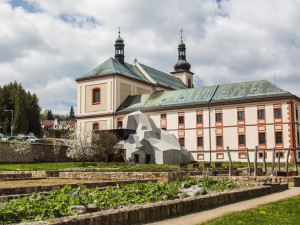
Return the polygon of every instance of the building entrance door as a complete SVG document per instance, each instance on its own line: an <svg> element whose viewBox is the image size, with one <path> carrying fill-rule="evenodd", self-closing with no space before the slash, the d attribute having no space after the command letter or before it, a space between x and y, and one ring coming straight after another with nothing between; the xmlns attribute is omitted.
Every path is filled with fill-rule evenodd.
<svg viewBox="0 0 300 225"><path fill-rule="evenodd" d="M139 163L139 154L134 154L134 163Z"/></svg>
<svg viewBox="0 0 300 225"><path fill-rule="evenodd" d="M146 154L146 164L149 164L151 161L151 154Z"/></svg>

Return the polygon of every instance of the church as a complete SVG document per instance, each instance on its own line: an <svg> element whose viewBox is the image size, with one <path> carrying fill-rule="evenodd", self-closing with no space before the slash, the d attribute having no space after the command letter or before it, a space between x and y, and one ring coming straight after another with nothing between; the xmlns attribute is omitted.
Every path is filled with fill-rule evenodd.
<svg viewBox="0 0 300 225"><path fill-rule="evenodd" d="M183 149L189 152L191 161L228 161L226 150L230 149L232 160L246 162L246 148L248 148L250 160L254 161L254 149L258 146L258 162L262 161L264 149L267 163L272 161L272 149L276 149L276 162L279 157L282 162L288 158L291 163L296 155L296 161L300 161L300 124L299 120L300 98L265 80L225 84L194 88L193 79L194 73L190 71L191 66L186 59L186 47L182 39L178 46L178 61L174 67L174 71L169 74L141 63L136 60L131 64L124 61L125 56L124 49L125 45L119 31L119 35L115 42L115 58L111 57L87 74L76 79L77 85L77 125L80 130L91 131L117 129L122 129L124 117L132 112L141 111L154 121L156 126L175 135ZM287 151L291 149L289 157Z"/></svg>

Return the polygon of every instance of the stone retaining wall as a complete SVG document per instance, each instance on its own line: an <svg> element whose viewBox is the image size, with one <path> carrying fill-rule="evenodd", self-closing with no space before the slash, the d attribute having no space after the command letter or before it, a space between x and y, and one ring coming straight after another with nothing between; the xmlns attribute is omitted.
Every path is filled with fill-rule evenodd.
<svg viewBox="0 0 300 225"><path fill-rule="evenodd" d="M76 188L78 187L78 183L74 183L70 184L61 184L49 185L41 186L43 185L38 186L18 187L4 188L0 188L0 196L9 195L14 195L29 194L35 192L35 193L42 192L47 192L60 189L67 185L73 187L71 188ZM85 182L81 183L89 188L100 187L112 186L116 186L118 184L131 184L135 182L142 183L150 181L151 182L156 182L156 180L154 179L144 179L142 180L125 180L113 181L93 182Z"/></svg>
<svg viewBox="0 0 300 225"><path fill-rule="evenodd" d="M62 178L74 178L95 179L155 179L159 182L168 182L173 181L177 179L182 179L186 176L198 176L202 174L202 172L200 171L193 171L171 172L65 172L61 171L60 173L59 171L59 177Z"/></svg>
<svg viewBox="0 0 300 225"><path fill-rule="evenodd" d="M164 219L171 216L177 216L202 210L226 204L228 204L261 196L288 189L287 183L275 186L265 186L244 190L220 193L213 196L200 196L193 198L189 198L181 200L174 200L163 202L149 204L145 205L112 210L106 210L93 213L67 217L56 219L37 222L27 223L27 225L41 225L39 224L55 225L125 225L148 222L156 220Z"/></svg>
<svg viewBox="0 0 300 225"><path fill-rule="evenodd" d="M239 183L243 183L254 184L260 185L265 183L265 181L268 183L272 182L273 183L289 183L287 184L291 187L299 187L300 185L300 176L289 177L285 177L257 176L258 177L252 176L230 176L232 177L224 176L211 176L212 179L218 180L233 181L239 184ZM204 176L195 176L198 178L202 177Z"/></svg>
<svg viewBox="0 0 300 225"><path fill-rule="evenodd" d="M26 162L55 162L56 158L55 154L53 152L53 146L51 145L35 144L31 144L31 149L28 154L25 155L24 160ZM0 142L0 163L20 163L21 161L21 154L13 149L8 142ZM66 154L67 147L65 146L61 146L60 151L57 157L58 161L62 162L74 161L74 160L67 157Z"/></svg>
<svg viewBox="0 0 300 225"><path fill-rule="evenodd" d="M0 174L0 180L18 179L25 179L32 178L32 174L30 173L21 173L23 174L19 173L21 174Z"/></svg>

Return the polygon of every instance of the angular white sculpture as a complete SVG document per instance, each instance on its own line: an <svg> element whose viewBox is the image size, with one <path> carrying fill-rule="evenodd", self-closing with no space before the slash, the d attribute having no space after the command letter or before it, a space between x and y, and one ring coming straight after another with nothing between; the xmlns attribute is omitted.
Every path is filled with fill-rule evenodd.
<svg viewBox="0 0 300 225"><path fill-rule="evenodd" d="M122 141L119 143L122 148L126 150L126 158L128 159L133 158L136 163L144 163L167 164L174 164L185 163L189 162L189 154L185 149L181 149L180 145L178 141L174 135L166 131L156 127L155 123L148 116L144 114L139 111L137 111L130 114L125 117L124 122L123 128L126 129L136 130L136 134L130 134L127 140Z"/></svg>

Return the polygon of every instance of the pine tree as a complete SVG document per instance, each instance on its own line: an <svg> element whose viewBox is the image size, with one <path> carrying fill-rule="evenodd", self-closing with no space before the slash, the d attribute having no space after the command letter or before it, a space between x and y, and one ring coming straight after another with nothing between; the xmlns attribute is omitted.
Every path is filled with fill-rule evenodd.
<svg viewBox="0 0 300 225"><path fill-rule="evenodd" d="M73 120L75 120L75 115L73 106L71 106L69 116L69 120L75 121Z"/></svg>
<svg viewBox="0 0 300 225"><path fill-rule="evenodd" d="M33 131L37 135L39 135L41 130L40 121L40 108L38 104L38 99L36 95L26 91L22 86L15 81L1 87L0 85L0 125L6 133L10 133L11 121L11 114L4 111L7 110L13 110L14 115L13 122L13 130L14 134L26 134Z"/></svg>

